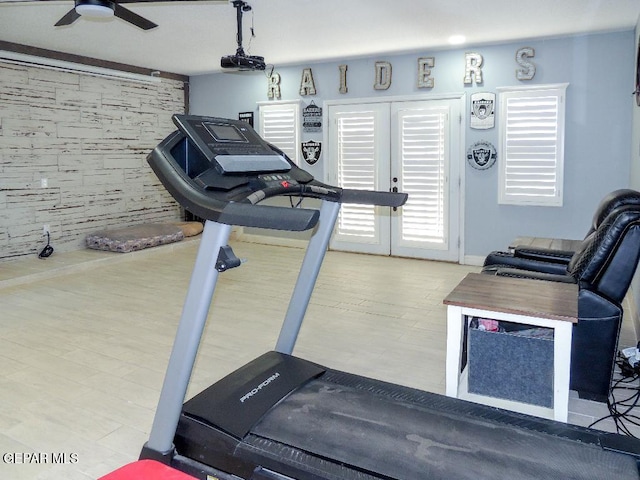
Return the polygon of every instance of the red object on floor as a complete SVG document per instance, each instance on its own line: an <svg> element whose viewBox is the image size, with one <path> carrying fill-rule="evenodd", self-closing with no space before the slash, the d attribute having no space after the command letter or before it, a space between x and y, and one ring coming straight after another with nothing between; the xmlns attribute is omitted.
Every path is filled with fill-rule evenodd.
<svg viewBox="0 0 640 480"><path fill-rule="evenodd" d="M193 480L196 478L174 469L162 463L152 460L141 460L129 464L122 467L117 470L97 479L100 480Z"/></svg>

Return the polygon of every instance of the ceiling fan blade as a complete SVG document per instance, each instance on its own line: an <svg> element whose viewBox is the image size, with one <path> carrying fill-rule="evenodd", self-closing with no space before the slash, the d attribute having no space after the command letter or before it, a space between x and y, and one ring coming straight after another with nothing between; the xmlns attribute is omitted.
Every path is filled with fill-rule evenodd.
<svg viewBox="0 0 640 480"><path fill-rule="evenodd" d="M75 8L73 8L58 21L55 25L56 26L64 26L69 25L76 21L80 16L75 10Z"/></svg>
<svg viewBox="0 0 640 480"><path fill-rule="evenodd" d="M123 7L116 3L114 11L114 15L144 30L148 30L157 27L158 25L135 13Z"/></svg>
<svg viewBox="0 0 640 480"><path fill-rule="evenodd" d="M118 3L124 4L135 3L143 4L148 3L165 3L186 2L200 2L200 1L209 3L214 4L230 4L229 0L114 0ZM44 0L47 1L54 1L52 0Z"/></svg>

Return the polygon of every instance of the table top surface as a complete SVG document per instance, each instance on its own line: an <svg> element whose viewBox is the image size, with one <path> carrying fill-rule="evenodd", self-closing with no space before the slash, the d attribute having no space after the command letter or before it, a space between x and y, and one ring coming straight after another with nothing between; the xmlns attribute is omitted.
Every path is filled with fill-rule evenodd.
<svg viewBox="0 0 640 480"><path fill-rule="evenodd" d="M567 321L577 324L578 318L578 285L574 284L488 275L489 274L469 273L443 301L444 304L542 318Z"/></svg>
<svg viewBox="0 0 640 480"><path fill-rule="evenodd" d="M510 243L509 248L511 250L519 246L522 247L531 247L574 252L579 249L582 244L582 240L576 240L560 239L540 237L518 237Z"/></svg>

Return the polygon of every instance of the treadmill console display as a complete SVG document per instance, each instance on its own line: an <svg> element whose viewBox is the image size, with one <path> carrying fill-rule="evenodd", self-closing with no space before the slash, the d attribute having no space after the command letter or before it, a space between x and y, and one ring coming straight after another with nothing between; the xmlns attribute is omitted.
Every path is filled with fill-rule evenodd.
<svg viewBox="0 0 640 480"><path fill-rule="evenodd" d="M205 127L217 142L237 142L248 143L247 139L235 125L226 125L218 123L207 122L203 122L204 127Z"/></svg>
<svg viewBox="0 0 640 480"><path fill-rule="evenodd" d="M291 170L291 165L283 156L279 155L245 122L219 118L183 115L174 115L173 120L178 127L198 149L215 168L218 173L224 175L242 174L250 172L285 172Z"/></svg>

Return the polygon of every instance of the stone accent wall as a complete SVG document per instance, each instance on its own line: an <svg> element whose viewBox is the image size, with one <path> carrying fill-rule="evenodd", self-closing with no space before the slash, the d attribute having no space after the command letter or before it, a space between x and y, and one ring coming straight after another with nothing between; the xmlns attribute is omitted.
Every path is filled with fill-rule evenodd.
<svg viewBox="0 0 640 480"><path fill-rule="evenodd" d="M132 224L177 220L180 215L179 207L162 186L146 162L146 156L165 136L175 129L171 120L171 114L184 112L184 84L180 81L163 79L161 83L138 83L127 80L106 78L34 67L20 66L0 62L0 261L38 253L46 242L43 232L44 225L50 225L51 241L56 251L66 251L83 248L86 234L105 228Z"/></svg>

